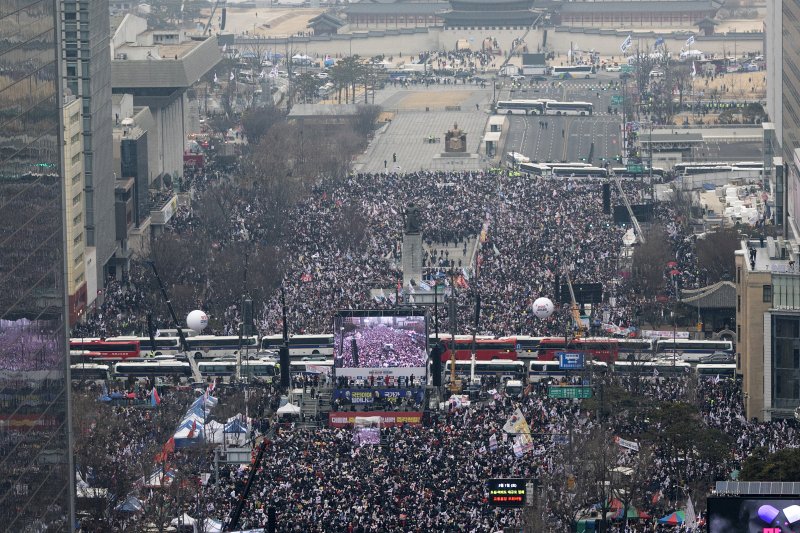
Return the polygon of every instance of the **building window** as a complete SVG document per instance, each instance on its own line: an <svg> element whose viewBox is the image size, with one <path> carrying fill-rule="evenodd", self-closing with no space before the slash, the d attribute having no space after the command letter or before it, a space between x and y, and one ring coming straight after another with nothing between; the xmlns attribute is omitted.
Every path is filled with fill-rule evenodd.
<svg viewBox="0 0 800 533"><path fill-rule="evenodd" d="M741 284L741 271L742 271L741 267L737 267L737 271L736 280L737 284Z"/></svg>
<svg viewBox="0 0 800 533"><path fill-rule="evenodd" d="M80 137L80 133L75 133L77 134L72 135L70 139L70 143L73 144L77 143L79 141Z"/></svg>
<svg viewBox="0 0 800 533"><path fill-rule="evenodd" d="M81 223L82 223L82 213L78 213L73 219L73 226L77 225Z"/></svg>
<svg viewBox="0 0 800 533"><path fill-rule="evenodd" d="M740 343L741 343L741 325L737 325L737 344Z"/></svg>
<svg viewBox="0 0 800 533"><path fill-rule="evenodd" d="M81 157L81 153L79 152L72 156L71 160L72 164L75 164L79 162Z"/></svg>
<svg viewBox="0 0 800 533"><path fill-rule="evenodd" d="M741 313L741 295L737 295L737 312Z"/></svg>
<svg viewBox="0 0 800 533"><path fill-rule="evenodd" d="M75 280L75 284L78 285L82 283L84 281L85 277L84 273L82 271L77 277Z"/></svg>
<svg viewBox="0 0 800 533"><path fill-rule="evenodd" d="M77 174L73 176L72 181L72 185L76 185L80 181L81 175L81 173L77 173Z"/></svg>
<svg viewBox="0 0 800 533"><path fill-rule="evenodd" d="M80 244L82 242L83 238L83 234L81 233L79 233L73 240L73 245L76 246Z"/></svg>
<svg viewBox="0 0 800 533"><path fill-rule="evenodd" d="M770 285L763 285L762 290L763 291L762 300L765 303L772 303L772 286Z"/></svg>
<svg viewBox="0 0 800 533"><path fill-rule="evenodd" d="M81 193L79 192L78 194L73 197L73 206L77 206L81 201Z"/></svg>
<svg viewBox="0 0 800 533"><path fill-rule="evenodd" d="M74 261L75 266L76 265L78 265L83 261L84 257L83 253L77 255Z"/></svg>

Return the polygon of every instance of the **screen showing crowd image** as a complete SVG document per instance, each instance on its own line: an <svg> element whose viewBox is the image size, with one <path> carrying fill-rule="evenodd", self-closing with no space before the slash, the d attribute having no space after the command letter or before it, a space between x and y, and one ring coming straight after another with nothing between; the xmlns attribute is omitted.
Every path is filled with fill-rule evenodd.
<svg viewBox="0 0 800 533"><path fill-rule="evenodd" d="M425 316L339 316L336 320L336 331L334 341L334 364L337 369L344 368L422 368L426 366L427 355L426 350L427 345Z"/></svg>

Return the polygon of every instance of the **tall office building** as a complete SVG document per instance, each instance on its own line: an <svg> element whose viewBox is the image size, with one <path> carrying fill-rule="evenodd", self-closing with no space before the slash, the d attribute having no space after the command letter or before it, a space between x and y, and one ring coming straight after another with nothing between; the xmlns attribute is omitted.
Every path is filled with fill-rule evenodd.
<svg viewBox="0 0 800 533"><path fill-rule="evenodd" d="M797 220L800 215L800 93L800 50L796 47L800 39L800 3L796 0L772 0L767 3L767 15L765 21L765 49L767 65L767 107L771 122L775 124L775 135L781 146L781 155L789 168L786 178L786 200L788 219L788 230L800 231L800 225Z"/></svg>
<svg viewBox="0 0 800 533"><path fill-rule="evenodd" d="M84 217L87 266L87 276L95 274L97 279L88 281L90 286L102 287L107 276L115 273L112 259L116 250L115 217L115 177L113 173L111 72L110 17L108 0L60 0L63 13L62 34L63 44L62 48L63 70L67 88L82 101L84 190ZM97 294L88 294L89 303Z"/></svg>
<svg viewBox="0 0 800 533"><path fill-rule="evenodd" d="M61 164L61 106L59 81L57 0L0 0L0 189L0 399L0 529L7 531L71 531L74 512L72 461L69 426L69 388L65 313L66 309L64 204L81 198L65 198Z"/></svg>

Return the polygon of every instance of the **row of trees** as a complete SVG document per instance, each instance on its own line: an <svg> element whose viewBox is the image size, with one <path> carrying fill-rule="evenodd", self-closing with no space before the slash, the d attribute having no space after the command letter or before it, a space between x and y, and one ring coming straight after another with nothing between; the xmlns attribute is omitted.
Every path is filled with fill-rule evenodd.
<svg viewBox="0 0 800 533"><path fill-rule="evenodd" d="M357 95L357 88L363 87L363 102L368 104L370 92L374 96L374 90L376 85L382 82L384 75L382 70L378 65L382 57L370 59L363 58L358 55L353 55L341 59L329 69L327 81L332 83L337 96L337 102L341 104L344 96L344 103L356 103ZM320 80L316 74L305 72L292 78L292 83L299 99L305 102L312 101L316 98L320 84Z"/></svg>
<svg viewBox="0 0 800 533"><path fill-rule="evenodd" d="M675 402L657 401L639 394L635 383L624 387L610 379L600 385L596 379L595 398L583 401L583 407L588 408L595 423L588 438L559 447L551 469L540 470L536 504L541 511L535 514L541 517L545 510L574 531L577 521L590 515L594 505L601 503L595 517L605 522L613 499L621 503L623 520L627 524L629 517L638 518L637 510L647 509L658 512L669 512L674 501L684 503L687 488L702 509L708 486L730 456L730 438L719 430L709 428L703 421L695 400L696 383L686 388L684 396ZM638 442L639 452L630 453L614 443L613 427L637 428L637 432L621 436ZM689 469L696 464L708 464L709 479L697 479ZM673 485L664 493L659 493L659 481L669 477Z"/></svg>

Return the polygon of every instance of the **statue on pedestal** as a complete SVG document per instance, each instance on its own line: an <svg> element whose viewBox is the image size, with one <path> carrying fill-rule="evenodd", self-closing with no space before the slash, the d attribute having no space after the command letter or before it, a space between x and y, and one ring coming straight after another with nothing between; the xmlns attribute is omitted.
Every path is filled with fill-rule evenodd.
<svg viewBox="0 0 800 533"><path fill-rule="evenodd" d="M445 135L445 152L466 152L467 148L466 141L466 133L461 130L455 122L452 129L447 131Z"/></svg>
<svg viewBox="0 0 800 533"><path fill-rule="evenodd" d="M421 230L421 224L419 210L417 206L413 203L409 203L404 213L405 219L405 224L404 233L409 234L418 234Z"/></svg>

